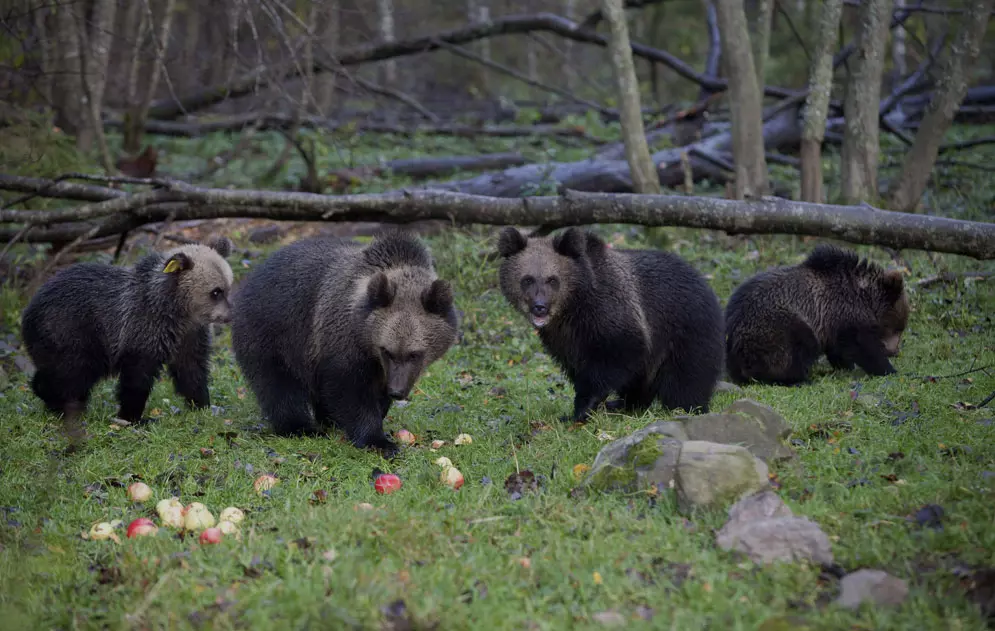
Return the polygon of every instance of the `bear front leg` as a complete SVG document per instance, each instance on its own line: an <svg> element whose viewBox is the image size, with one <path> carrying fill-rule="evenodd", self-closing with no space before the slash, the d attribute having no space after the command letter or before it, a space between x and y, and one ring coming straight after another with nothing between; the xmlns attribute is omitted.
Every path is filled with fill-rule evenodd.
<svg viewBox="0 0 995 631"><path fill-rule="evenodd" d="M835 346L835 352L844 360L852 362L861 368L869 375L880 376L897 373L889 359L883 343L875 330L861 327L862 328L850 328L842 331L838 334Z"/></svg>
<svg viewBox="0 0 995 631"><path fill-rule="evenodd" d="M575 423L583 423L587 421L591 411L607 398L614 388L601 377L602 372L594 369L590 369L577 375L574 383L575 395L572 415L568 420Z"/></svg>
<svg viewBox="0 0 995 631"><path fill-rule="evenodd" d="M208 327L202 327L191 332L182 340L173 359L167 367L177 393L185 399L190 407L195 409L209 407L210 399L208 386L210 365L210 332Z"/></svg>
<svg viewBox="0 0 995 631"><path fill-rule="evenodd" d="M148 399L160 369L160 363L141 353L126 351L121 357L119 363L120 375L118 385L119 412L117 417L132 423L139 423L143 421L142 416Z"/></svg>
<svg viewBox="0 0 995 631"><path fill-rule="evenodd" d="M344 431L352 444L358 448L373 448L382 452L385 457L394 456L398 451L397 445L387 437L383 430L383 421L390 404L382 378L378 378L375 370L353 366L351 371L333 364L323 366L319 373L319 402L316 406L322 416L327 416L337 426Z"/></svg>

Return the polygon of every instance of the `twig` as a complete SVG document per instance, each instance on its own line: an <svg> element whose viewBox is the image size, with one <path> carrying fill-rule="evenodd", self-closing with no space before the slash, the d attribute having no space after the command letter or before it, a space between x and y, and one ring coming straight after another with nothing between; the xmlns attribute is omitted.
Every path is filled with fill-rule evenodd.
<svg viewBox="0 0 995 631"><path fill-rule="evenodd" d="M985 406L993 400L995 400L995 390L992 393L976 406L976 408L981 408Z"/></svg>
<svg viewBox="0 0 995 631"><path fill-rule="evenodd" d="M357 76L353 75L340 66L331 68L334 73L339 74L367 91L394 99L410 107L433 123L438 123L440 119L437 115L432 112L411 96L401 92L375 83Z"/></svg>
<svg viewBox="0 0 995 631"><path fill-rule="evenodd" d="M989 144L995 144L995 136L988 136L984 137L978 138L942 145L939 149L940 154L941 153L966 149Z"/></svg>
<svg viewBox="0 0 995 631"><path fill-rule="evenodd" d="M32 283L29 293L34 293L40 286L48 272L55 267L62 258L73 249L83 242L95 236L101 226L98 224L92 228L86 233L82 234L64 247L55 253L51 260L39 271Z"/></svg>
<svg viewBox="0 0 995 631"><path fill-rule="evenodd" d="M155 237L151 246L153 250L157 249L163 234L172 224L175 219L176 213L177 212L173 211L169 213L166 219L156 232Z"/></svg>
<svg viewBox="0 0 995 631"><path fill-rule="evenodd" d="M896 107L904 96L924 83L923 78L932 66L940 53L943 45L943 38L937 38L937 40L927 56L922 61L916 71L910 75L898 86L893 91L881 104L879 108L879 116L883 117Z"/></svg>
<svg viewBox="0 0 995 631"><path fill-rule="evenodd" d="M994 275L995 272L947 272L922 279L917 282L916 286L924 288L940 283L956 282L959 279L986 279Z"/></svg>
<svg viewBox="0 0 995 631"><path fill-rule="evenodd" d="M805 41L801 36L783 2L779 2L775 1L775 7L781 14L784 18L796 42L800 45L808 63L811 64L811 54Z"/></svg>
<svg viewBox="0 0 995 631"><path fill-rule="evenodd" d="M2 261L13 246L33 228L35 227L35 224L28 223L11 238L0 253L0 261Z"/></svg>

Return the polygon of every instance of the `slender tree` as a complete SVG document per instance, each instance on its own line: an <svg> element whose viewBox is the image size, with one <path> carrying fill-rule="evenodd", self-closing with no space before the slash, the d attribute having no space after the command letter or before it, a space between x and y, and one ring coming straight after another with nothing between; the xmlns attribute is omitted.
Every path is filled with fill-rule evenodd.
<svg viewBox="0 0 995 631"><path fill-rule="evenodd" d="M765 68L769 53L771 33L771 25L775 0L757 0L756 4L751 41L754 65L758 85L762 91L765 82Z"/></svg>
<svg viewBox="0 0 995 631"><path fill-rule="evenodd" d="M906 154L901 175L892 195L890 207L896 210L910 212L915 209L927 185L937 157L940 145L967 91L967 83L970 72L980 53L981 45L995 0L970 0L967 5L959 33L948 54L943 68L938 74L938 85L924 115L911 150Z"/></svg>
<svg viewBox="0 0 995 631"><path fill-rule="evenodd" d="M887 50L888 29L891 18L892 0L866 0L860 5L857 52L851 59L851 72L844 101L845 128L841 159L841 184L843 198L849 203L874 200L878 193L877 175L880 149L879 138L879 107L882 77Z"/></svg>
<svg viewBox="0 0 995 631"><path fill-rule="evenodd" d="M742 0L716 0L715 4L721 37L723 63L728 70L729 82L729 100L731 104L733 145L733 153L736 173L735 184L735 198L741 199L747 196L765 196L768 189L768 175L764 149L762 114L762 96L757 80L750 44L747 20Z"/></svg>
<svg viewBox="0 0 995 631"><path fill-rule="evenodd" d="M843 0L824 0L821 16L815 35L815 43L810 72L809 82L810 92L805 106L800 155L801 159L801 200L811 202L822 202L823 177L821 162L821 147L824 137L833 80L832 58L837 42L837 34L842 12Z"/></svg>
<svg viewBox="0 0 995 631"><path fill-rule="evenodd" d="M632 176L635 192L648 194L660 192L659 176L650 155L643 125L638 82L633 62L623 0L602 0L601 4L603 15L609 26L610 32L610 41L609 45L611 61L619 93L622 128L626 157Z"/></svg>

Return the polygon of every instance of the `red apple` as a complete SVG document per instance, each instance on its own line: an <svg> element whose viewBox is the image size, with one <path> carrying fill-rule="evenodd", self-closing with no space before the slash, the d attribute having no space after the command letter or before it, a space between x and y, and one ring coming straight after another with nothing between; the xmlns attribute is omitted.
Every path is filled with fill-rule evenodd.
<svg viewBox="0 0 995 631"><path fill-rule="evenodd" d="M380 474L375 481L375 488L379 494L388 494L400 489L402 484L400 478L393 474Z"/></svg>
<svg viewBox="0 0 995 631"><path fill-rule="evenodd" d="M414 444L417 439L415 435L406 429L400 429L395 433L395 437L397 441L403 444L410 445Z"/></svg>
<svg viewBox="0 0 995 631"><path fill-rule="evenodd" d="M139 536L154 535L158 530L158 528L150 518L139 518L132 521L127 528L127 537L132 538Z"/></svg>
<svg viewBox="0 0 995 631"><path fill-rule="evenodd" d="M199 540L201 544L217 544L221 542L223 534L220 528L216 527L212 527L204 530L200 535Z"/></svg>

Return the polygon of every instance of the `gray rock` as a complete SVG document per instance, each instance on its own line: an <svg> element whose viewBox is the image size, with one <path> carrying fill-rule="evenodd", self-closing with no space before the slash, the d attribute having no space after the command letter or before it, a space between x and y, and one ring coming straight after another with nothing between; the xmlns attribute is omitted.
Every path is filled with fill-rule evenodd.
<svg viewBox="0 0 995 631"><path fill-rule="evenodd" d="M248 236L248 240L252 243L259 244L265 244L274 242L283 236L283 229L278 225L272 224L258 227L251 230Z"/></svg>
<svg viewBox="0 0 995 631"><path fill-rule="evenodd" d="M33 377L36 371L34 364L27 356L18 354L14 356L15 366L23 372L29 379Z"/></svg>
<svg viewBox="0 0 995 631"><path fill-rule="evenodd" d="M745 497L729 508L729 521L723 529L727 528L732 524L765 519L783 517L790 517L794 514L778 495L772 491L769 490Z"/></svg>
<svg viewBox="0 0 995 631"><path fill-rule="evenodd" d="M717 535L716 542L723 550L735 550L745 553L756 563L767 564L781 561L786 562L805 560L821 564L833 564L833 556L829 539L816 523L804 517L792 517L769 517L756 521L736 521L727 523Z"/></svg>
<svg viewBox="0 0 995 631"><path fill-rule="evenodd" d="M756 458L745 447L693 440L682 443L677 469L676 487L680 506L685 510L695 507L709 507L736 501L742 497L764 489L768 487L768 468L764 462Z"/></svg>
<svg viewBox="0 0 995 631"><path fill-rule="evenodd" d="M744 390L739 386L729 382L720 380L716 384L714 392L718 393L733 392L741 392Z"/></svg>
<svg viewBox="0 0 995 631"><path fill-rule="evenodd" d="M585 480L584 485L599 491L616 490L633 491L651 487L668 488L673 485L682 440L687 438L680 423L669 421L661 421L652 424L624 438L614 441L602 448Z"/></svg>
<svg viewBox="0 0 995 631"><path fill-rule="evenodd" d="M848 609L856 609L866 602L881 606L891 606L901 604L908 597L908 587L906 581L893 576L881 570L862 569L844 576L841 580L841 595L837 598L836 603Z"/></svg>
<svg viewBox="0 0 995 631"><path fill-rule="evenodd" d="M748 399L739 399L723 412L692 416L679 417L684 422L686 432L690 439L743 446L756 456L767 462L790 459L795 457L795 452L781 441L791 434L791 428L778 413L769 407Z"/></svg>

